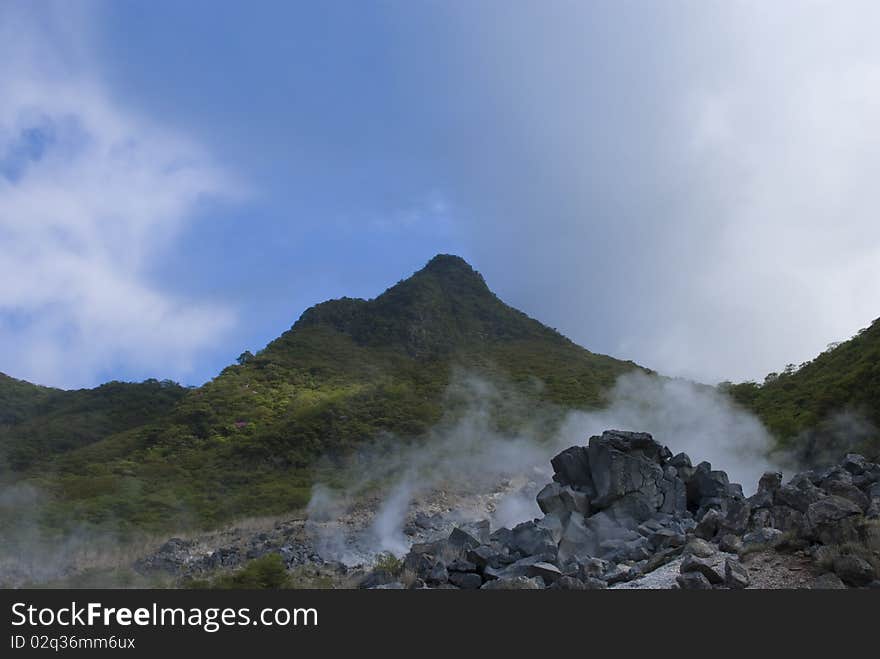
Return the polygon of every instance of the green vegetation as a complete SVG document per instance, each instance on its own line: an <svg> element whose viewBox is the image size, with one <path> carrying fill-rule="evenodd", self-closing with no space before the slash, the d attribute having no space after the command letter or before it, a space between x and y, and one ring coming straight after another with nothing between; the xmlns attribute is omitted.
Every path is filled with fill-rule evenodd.
<svg viewBox="0 0 880 659"><path fill-rule="evenodd" d="M871 457L880 456L880 437L876 429L880 427L880 319L848 341L831 345L829 349L811 361L797 367L790 365L781 373L770 373L762 384L751 382L725 386L738 402L755 411L780 442L780 448L793 452L804 461L809 462L825 454L855 449Z"/></svg>
<svg viewBox="0 0 880 659"><path fill-rule="evenodd" d="M233 572L220 575L210 580L204 579L193 579L182 583L183 587L193 589L281 589L291 587L291 580L281 555L276 554L269 554L250 561L243 567Z"/></svg>
<svg viewBox="0 0 880 659"><path fill-rule="evenodd" d="M23 518L46 534L78 529L110 529L119 540L132 539L145 532L211 527L234 518L282 513L304 506L316 477L331 484L343 476L340 466L357 448L391 434L402 441L426 441L435 425L453 420L468 406L467 392L449 391L458 374L476 375L497 385L502 393L489 411L499 431L534 425L534 418L546 419L544 431L551 432L562 408L595 408L604 405L604 391L636 365L589 352L496 298L479 274L459 257L438 256L419 272L372 300L341 299L311 307L290 330L256 354L245 353L211 382L191 391L156 381L133 386L114 383L86 392L57 392L14 381L0 391L11 403L0 442L12 467L3 477L24 492L39 492L27 500L31 511L24 515L22 505L0 507L0 524L21 524Z"/></svg>

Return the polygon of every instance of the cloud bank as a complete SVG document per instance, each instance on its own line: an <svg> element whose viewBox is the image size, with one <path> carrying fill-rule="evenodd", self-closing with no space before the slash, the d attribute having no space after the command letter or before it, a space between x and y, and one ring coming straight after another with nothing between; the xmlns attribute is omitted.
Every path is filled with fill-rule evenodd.
<svg viewBox="0 0 880 659"><path fill-rule="evenodd" d="M242 187L198 145L118 104L101 81L89 45L90 16L86 5L7 3L0 11L0 140L0 369L18 377L59 387L95 383L115 367L159 377L180 377L188 372L198 351L216 341L235 321L233 310L207 302L179 298L154 286L150 274L166 248L192 219L204 201L239 196Z"/></svg>
<svg viewBox="0 0 880 659"><path fill-rule="evenodd" d="M464 221L473 259L502 296L590 348L636 360L662 372L713 382L754 378L815 356L831 341L848 338L880 314L880 289L874 284L880 257L880 191L873 181L880 165L880 46L875 34L880 8L871 2L677 2L661 3L520 3L501 12L493 5L447 6L429 22L409 24L404 41L414 58L412 86L429 79L453 109L433 112L435 132L442 136L458 206L470 211Z"/></svg>

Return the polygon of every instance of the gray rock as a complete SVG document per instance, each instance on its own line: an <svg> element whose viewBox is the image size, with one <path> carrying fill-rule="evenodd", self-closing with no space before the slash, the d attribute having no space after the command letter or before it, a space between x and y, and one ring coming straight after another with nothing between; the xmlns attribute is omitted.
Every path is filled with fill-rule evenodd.
<svg viewBox="0 0 880 659"><path fill-rule="evenodd" d="M712 586L706 577L701 572L688 572L680 574L676 577L676 582L682 590L707 590L712 589Z"/></svg>
<svg viewBox="0 0 880 659"><path fill-rule="evenodd" d="M807 511L807 519L819 540L825 544L842 544L846 542L858 541L862 509L850 500L831 495L810 505Z"/></svg>
<svg viewBox="0 0 880 659"><path fill-rule="evenodd" d="M744 550L749 550L765 548L773 548L781 544L784 539L784 533L778 529L767 527L763 527L744 535L742 539Z"/></svg>
<svg viewBox="0 0 880 659"><path fill-rule="evenodd" d="M554 471L554 480L563 486L567 485L591 495L594 491L590 463L587 448L579 446L573 446L561 452L550 461Z"/></svg>
<svg viewBox="0 0 880 659"><path fill-rule="evenodd" d="M867 561L855 555L838 555L833 562L833 568L835 573L847 584L858 587L867 585L874 580L876 576L873 566Z"/></svg>
<svg viewBox="0 0 880 659"><path fill-rule="evenodd" d="M560 570L556 566L546 562L536 562L527 568L526 575L524 576L533 577L541 577L546 584L551 584L563 576Z"/></svg>
<svg viewBox="0 0 880 659"><path fill-rule="evenodd" d="M774 501L777 505L787 506L805 514L812 503L817 502L826 496L824 492L807 481L802 481L802 487L796 487L792 484L782 486L775 494Z"/></svg>
<svg viewBox="0 0 880 659"><path fill-rule="evenodd" d="M462 589L477 589L481 588L483 581L479 575L471 572L449 572L449 582Z"/></svg>
<svg viewBox="0 0 880 659"><path fill-rule="evenodd" d="M561 495L563 490L563 486L556 482L548 484L535 496L537 503L542 512L546 515L553 514L561 518L565 517L569 513L563 500Z"/></svg>
<svg viewBox="0 0 880 659"><path fill-rule="evenodd" d="M511 547L525 556L549 553L556 555L557 550L557 543L551 531L533 520L519 524L513 529Z"/></svg>
<svg viewBox="0 0 880 659"><path fill-rule="evenodd" d="M590 514L591 509L589 497L586 493L575 490L569 486L564 486L559 494L562 500L566 510L571 513L586 516Z"/></svg>
<svg viewBox="0 0 880 659"><path fill-rule="evenodd" d="M724 567L717 563L690 554L686 554L681 564L680 570L682 574L693 572L699 572L712 584L722 584L725 580Z"/></svg>
<svg viewBox="0 0 880 659"><path fill-rule="evenodd" d="M523 576L517 576L513 577L504 577L494 580L485 582L480 589L493 590L536 590L543 589L544 585L543 581L537 578L530 578Z"/></svg>
<svg viewBox="0 0 880 659"><path fill-rule="evenodd" d="M487 566L500 567L504 562L503 556L493 548L487 545L482 545L468 551L466 555L467 560L475 565L479 570Z"/></svg>
<svg viewBox="0 0 880 659"><path fill-rule="evenodd" d="M745 589L750 583L750 577L747 569L737 560L730 558L726 558L724 566L724 582L727 587L733 589Z"/></svg>
<svg viewBox="0 0 880 659"><path fill-rule="evenodd" d="M733 534L726 534L721 537L719 543L719 549L724 552L738 554L742 551L743 547L742 539L738 536Z"/></svg>
<svg viewBox="0 0 880 659"><path fill-rule="evenodd" d="M829 494L841 497L849 500L855 504L864 512L869 506L869 499L860 489L851 483L835 480L827 483L823 489Z"/></svg>
<svg viewBox="0 0 880 659"><path fill-rule="evenodd" d="M482 544L482 542L471 534L460 527L456 527L452 531L448 539L450 545L460 550L465 551L476 548Z"/></svg>
<svg viewBox="0 0 880 659"><path fill-rule="evenodd" d="M700 538L696 537L691 539L684 548L684 553L687 555L692 555L701 558L707 558L716 554L717 552L714 546L710 543Z"/></svg>
<svg viewBox="0 0 880 659"><path fill-rule="evenodd" d="M629 453L617 448L625 445L617 436L607 432L600 436L591 437L589 445L589 462L596 494L592 502L593 506L601 509L616 504L615 517L630 516L637 524L645 520L663 504L663 498L659 483L663 478L663 470L659 464L649 460L640 452Z"/></svg>
<svg viewBox="0 0 880 659"><path fill-rule="evenodd" d="M460 559L456 559L448 564L447 569L451 572L475 572L477 569L477 565L467 560Z"/></svg>
<svg viewBox="0 0 880 659"><path fill-rule="evenodd" d="M573 560L586 558L598 555L599 541L599 536L593 529L588 527L585 520L577 515L571 515L567 522L558 546L559 561L566 562Z"/></svg>
<svg viewBox="0 0 880 659"><path fill-rule="evenodd" d="M841 464L842 467L854 475L860 475L865 471L869 464L865 457L858 454L854 454L847 454Z"/></svg>
<svg viewBox="0 0 880 659"><path fill-rule="evenodd" d="M725 518L724 514L717 510L713 509L708 509L702 516L697 524L695 531L696 536L705 540L711 540L717 535Z"/></svg>

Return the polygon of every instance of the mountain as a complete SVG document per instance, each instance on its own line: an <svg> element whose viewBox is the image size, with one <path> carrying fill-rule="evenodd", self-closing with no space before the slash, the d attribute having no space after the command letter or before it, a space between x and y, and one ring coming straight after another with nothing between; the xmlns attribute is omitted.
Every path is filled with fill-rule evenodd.
<svg viewBox="0 0 880 659"><path fill-rule="evenodd" d="M880 318L847 341L834 345L811 361L797 367L790 365L782 373L770 373L762 384L748 382L726 387L737 401L756 412L779 441L781 449L792 453L797 460L806 464L828 462L840 458L839 454L848 450L859 452L874 458L880 457L880 365Z"/></svg>
<svg viewBox="0 0 880 659"><path fill-rule="evenodd" d="M467 405L466 395L456 394L449 384L476 377L500 390L490 414L496 427L512 431L539 416L552 426L566 408L597 408L604 403L604 392L622 374L639 366L587 351L548 327L503 303L488 287L480 274L458 256L437 255L420 271L371 300L344 298L310 307L291 328L255 355L248 353L203 387L187 390L166 383L112 384L81 392L60 392L13 381L0 383L0 401L12 401L2 441L8 461L3 480L38 488L42 498L36 515L42 528L63 528L69 521L112 526L119 532L180 526L209 526L237 516L278 513L305 505L318 469L324 481L339 475L332 465L372 441L391 435L401 441L423 441L431 428L455 418ZM60 434L65 425L76 432ZM144 402L158 396L149 409Z"/></svg>
<svg viewBox="0 0 880 659"><path fill-rule="evenodd" d="M117 433L139 427L170 412L188 390L172 382L151 380L141 383L110 382L94 389L70 391L38 386L0 374L0 464L15 472L24 470L49 456L55 456L90 444Z"/></svg>

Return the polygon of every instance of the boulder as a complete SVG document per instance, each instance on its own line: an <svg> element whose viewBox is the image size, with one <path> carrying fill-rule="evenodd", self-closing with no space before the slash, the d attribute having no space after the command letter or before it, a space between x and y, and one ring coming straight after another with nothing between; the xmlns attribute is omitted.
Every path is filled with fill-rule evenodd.
<svg viewBox="0 0 880 659"><path fill-rule="evenodd" d="M548 484L540 491L536 497L537 504L542 512L546 515L556 515L561 518L567 515L569 512L561 496L563 490L563 486L556 482L553 482Z"/></svg>
<svg viewBox="0 0 880 659"><path fill-rule="evenodd" d="M557 542L554 538L552 531L535 521L522 522L513 529L510 547L524 556L549 553L555 555L557 551Z"/></svg>
<svg viewBox="0 0 880 659"><path fill-rule="evenodd" d="M709 508L702 516L697 524L694 532L696 536L705 540L711 540L716 536L720 529L725 518L724 514L718 510Z"/></svg>
<svg viewBox="0 0 880 659"><path fill-rule="evenodd" d="M834 571L844 583L858 587L865 586L872 582L876 577L874 568L869 562L858 556L850 554L836 556L833 562L833 567Z"/></svg>
<svg viewBox="0 0 880 659"><path fill-rule="evenodd" d="M712 585L724 583L725 579L724 567L717 562L698 557L692 554L686 554L681 564L680 571L683 574L691 572L700 572Z"/></svg>
<svg viewBox="0 0 880 659"><path fill-rule="evenodd" d="M767 527L762 527L746 534L742 537L743 550L758 550L766 548L774 548L782 543L784 539L784 533L778 529Z"/></svg>
<svg viewBox="0 0 880 659"><path fill-rule="evenodd" d="M589 446L589 462L595 494L592 505L600 509L616 505L615 518L630 517L637 523L645 520L663 504L663 498L660 483L665 473L655 457L662 448L645 433L621 433L608 431L599 436L590 437Z"/></svg>
<svg viewBox="0 0 880 659"><path fill-rule="evenodd" d="M857 487L851 483L840 480L835 480L827 483L823 488L828 494L838 496L849 500L855 504L863 511L867 510L870 502L868 496Z"/></svg>
<svg viewBox="0 0 880 659"><path fill-rule="evenodd" d="M717 552L714 546L701 538L695 537L688 542L684 549L684 553L687 555L693 555L702 558L707 558L716 554Z"/></svg>
<svg viewBox="0 0 880 659"><path fill-rule="evenodd" d="M749 585L750 581L748 570L737 560L730 558L726 558L724 566L724 582L727 587L733 589L744 589Z"/></svg>
<svg viewBox="0 0 880 659"><path fill-rule="evenodd" d="M841 466L853 475L861 475L868 468L869 464L865 457L858 454L851 454L846 455L842 461Z"/></svg>
<svg viewBox="0 0 880 659"><path fill-rule="evenodd" d="M825 544L840 544L859 540L862 510L858 505L847 499L833 495L830 495L811 504L807 510L806 517L818 539Z"/></svg>
<svg viewBox="0 0 880 659"><path fill-rule="evenodd" d="M471 572L449 572L449 582L462 589L477 589L481 588L483 581L479 574Z"/></svg>
<svg viewBox="0 0 880 659"><path fill-rule="evenodd" d="M473 564L479 569L489 566L498 568L510 561L505 556L489 545L482 545L470 550L466 554L466 560Z"/></svg>
<svg viewBox="0 0 880 659"><path fill-rule="evenodd" d="M792 479L791 483L781 486L776 492L774 496L774 504L787 506L805 514L810 505L820 500L826 496L824 492L813 484L807 477L799 476Z"/></svg>
<svg viewBox="0 0 880 659"><path fill-rule="evenodd" d="M686 590L705 590L712 589L712 586L706 577L701 572L688 572L676 575L676 582L681 589Z"/></svg>
<svg viewBox="0 0 880 659"><path fill-rule="evenodd" d="M738 536L733 534L724 534L719 541L719 549L724 552L738 554L742 551L743 547L742 539Z"/></svg>
<svg viewBox="0 0 880 659"><path fill-rule="evenodd" d="M592 495L594 491L587 447L573 446L561 452L550 461L554 471L553 480L564 486L568 485L575 489Z"/></svg>
<svg viewBox="0 0 880 659"><path fill-rule="evenodd" d="M449 544L458 550L465 551L475 548L483 544L479 539L467 531L459 527L455 527L452 531L448 539Z"/></svg>
<svg viewBox="0 0 880 659"><path fill-rule="evenodd" d="M480 589L493 590L535 590L544 588L544 584L542 580L538 578L530 578L523 576L517 576L513 577L504 577L494 580L485 582Z"/></svg>

